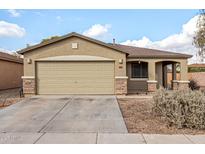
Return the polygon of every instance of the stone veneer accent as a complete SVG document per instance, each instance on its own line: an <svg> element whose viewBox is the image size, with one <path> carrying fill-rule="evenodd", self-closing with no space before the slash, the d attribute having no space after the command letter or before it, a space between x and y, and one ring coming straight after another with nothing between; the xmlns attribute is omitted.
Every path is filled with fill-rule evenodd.
<svg viewBox="0 0 205 154"><path fill-rule="evenodd" d="M189 85L189 81L182 81L178 80L180 81L176 80L173 80L172 82L172 86L173 90L183 90L189 88L188 83Z"/></svg>
<svg viewBox="0 0 205 154"><path fill-rule="evenodd" d="M176 80L172 80L172 88L173 90L177 90L178 88L178 81Z"/></svg>
<svg viewBox="0 0 205 154"><path fill-rule="evenodd" d="M127 93L127 81L128 77L115 77L115 94L118 95L126 95Z"/></svg>
<svg viewBox="0 0 205 154"><path fill-rule="evenodd" d="M35 95L35 78L33 77L26 77L24 76L22 77L23 81L23 91L24 95Z"/></svg>
<svg viewBox="0 0 205 154"><path fill-rule="evenodd" d="M149 92L155 92L157 89L157 81L153 81L149 80L147 82L148 89L147 87L148 91Z"/></svg>
<svg viewBox="0 0 205 154"><path fill-rule="evenodd" d="M188 83L189 85L189 81L178 81L178 88L179 90L188 89L189 87Z"/></svg>

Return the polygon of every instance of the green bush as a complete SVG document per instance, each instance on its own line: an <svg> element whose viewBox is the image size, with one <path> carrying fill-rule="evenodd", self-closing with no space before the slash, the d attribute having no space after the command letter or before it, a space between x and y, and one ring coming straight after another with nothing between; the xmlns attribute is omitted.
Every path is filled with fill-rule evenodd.
<svg viewBox="0 0 205 154"><path fill-rule="evenodd" d="M158 115L164 117L170 126L174 125L178 128L188 128L205 129L205 98L204 94L200 91L184 90L171 91L167 91L163 89L159 89L154 96L154 102L153 111Z"/></svg>

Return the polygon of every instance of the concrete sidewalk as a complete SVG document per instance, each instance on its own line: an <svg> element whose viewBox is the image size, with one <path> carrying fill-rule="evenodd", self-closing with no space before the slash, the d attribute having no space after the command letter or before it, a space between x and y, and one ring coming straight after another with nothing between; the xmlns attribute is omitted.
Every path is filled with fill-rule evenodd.
<svg viewBox="0 0 205 154"><path fill-rule="evenodd" d="M205 135L169 135L149 134L135 134L123 133L119 134L113 133L0 133L0 144L205 144Z"/></svg>

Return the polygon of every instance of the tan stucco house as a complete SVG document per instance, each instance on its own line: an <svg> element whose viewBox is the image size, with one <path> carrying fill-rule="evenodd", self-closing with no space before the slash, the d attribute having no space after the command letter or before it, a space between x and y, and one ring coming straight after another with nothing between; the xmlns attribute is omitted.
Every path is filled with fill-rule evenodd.
<svg viewBox="0 0 205 154"><path fill-rule="evenodd" d="M5 90L9 89L22 87L22 80L21 78L23 74L23 59L9 54L8 53L0 52L0 90Z"/></svg>
<svg viewBox="0 0 205 154"><path fill-rule="evenodd" d="M99 41L73 32L67 35L36 45L28 47L17 52L24 55L24 64L23 89L25 95L46 94L124 94L141 92L146 91L151 92L155 91L158 87L163 86L166 88L166 66L171 64L173 70L176 70L176 63L180 63L180 80L176 81L176 71L172 71L173 83L172 89L174 89L187 87L188 82L187 71L187 59L191 57L190 55L176 53L151 49L141 48L122 45L114 43L110 44Z"/></svg>

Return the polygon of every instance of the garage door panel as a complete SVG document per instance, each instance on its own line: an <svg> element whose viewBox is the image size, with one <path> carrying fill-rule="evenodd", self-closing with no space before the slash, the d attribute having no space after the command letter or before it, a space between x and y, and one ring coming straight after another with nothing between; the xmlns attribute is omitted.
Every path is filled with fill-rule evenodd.
<svg viewBox="0 0 205 154"><path fill-rule="evenodd" d="M92 78L90 79L95 78L100 76L107 77L113 77L112 72L104 72L106 71L96 72L99 74L93 74L93 71L83 72L72 72L72 74L69 74L65 75L65 74L61 72L62 73L59 73L55 71L55 75L53 78L52 76L48 78L52 78L50 79L58 77L61 78L84 78L82 77ZM47 78L48 76L48 74L40 74L38 75L42 78ZM54 71L53 69L52 71ZM91 75L92 73L92 77Z"/></svg>
<svg viewBox="0 0 205 154"><path fill-rule="evenodd" d="M95 90L99 92L96 93L95 91L94 93L92 88L88 88L86 89L86 93L85 92L82 88L78 88L73 91L72 89L66 89L58 90L48 89L47 88L46 93L40 93L43 94L47 95L52 94L56 95L57 93L57 95L60 94L60 95L65 94L65 95L68 94L76 94L75 92L77 92L77 94L104 94L108 94L107 91L111 90L107 88L108 89L103 89L102 91L102 88L97 89Z"/></svg>
<svg viewBox="0 0 205 154"><path fill-rule="evenodd" d="M62 71L60 70L65 71L65 70L76 71L72 68L74 68L79 71L84 71L85 65L85 64L83 63L77 64L79 63L73 64L71 64L65 68L65 66L64 68L65 64L57 64L60 62L54 62L53 64L49 64L49 62L45 62L45 63L41 65L41 69L44 70L51 70ZM110 70L109 67L110 67L110 63L106 64L105 62L104 65L106 66L102 66L101 64L94 63L96 64L86 64L86 66L90 68L89 69L88 71L103 70Z"/></svg>
<svg viewBox="0 0 205 154"><path fill-rule="evenodd" d="M82 83L74 85L75 84L73 84L68 87L65 85L67 84L71 84L69 83L62 83L58 84L59 86L59 88L106 88L108 86L104 84L106 83L96 83L92 85L91 85L88 83L80 84ZM50 84L48 85L47 83L43 83L41 82L38 84L47 84L47 86L45 87L49 88L53 87L54 89L55 87L58 88L56 85L57 84ZM111 81L110 84L112 84ZM61 86L63 87L60 87Z"/></svg>
<svg viewBox="0 0 205 154"><path fill-rule="evenodd" d="M42 90L43 86L41 85L46 85L45 87L55 86L58 87L62 85L62 86L77 87L87 86L92 87L106 87L110 84L113 84L113 82L109 81L108 82L104 81L100 82L90 81L81 82L83 81L77 81L73 82L71 81L63 82L65 81L56 82L56 80L52 80L54 81L49 82L51 81L45 81L47 82L41 81L40 82L39 80L38 85L40 85ZM51 82L55 82L56 83L51 83ZM61 86L60 88L62 88ZM56 84L57 83L59 84Z"/></svg>
<svg viewBox="0 0 205 154"><path fill-rule="evenodd" d="M79 80L77 79L83 80L87 80L91 79L89 80L97 79L98 77L103 75L104 80L108 79L108 80L112 77L113 77L112 75L108 75L101 73L97 74L99 75L94 75L91 77L90 78L91 74L89 74L82 76L79 74L74 74L70 76L66 77L62 77L63 74L55 74L55 77L52 77L48 79L47 76L47 75L40 76L42 77L39 79L44 80L44 79L51 80L56 80L58 77L58 81L59 79L72 80ZM79 77L80 76L82 77Z"/></svg>
<svg viewBox="0 0 205 154"><path fill-rule="evenodd" d="M40 80L38 80L38 83L41 84L49 84L46 86L51 85L56 85L56 83L61 84L66 84L64 83L69 84L70 84L71 87L71 84L75 85L79 83L82 85L88 85L92 86L90 85L97 86L97 85L90 84L91 82L93 83L100 84L98 85L103 84L105 85L106 83L111 84L114 82L110 81L104 81L106 80L100 81L87 80L83 80L77 81L78 80L72 81L66 81L60 80L62 81L54 80L48 80L44 79L47 81L42 80L44 81Z"/></svg>
<svg viewBox="0 0 205 154"><path fill-rule="evenodd" d="M114 62L37 62L37 93L40 94L114 94Z"/></svg>
<svg viewBox="0 0 205 154"><path fill-rule="evenodd" d="M81 70L82 68L81 69L75 68L76 69L78 70L66 69L57 69L59 70L52 69L48 70L51 71L56 71L56 73L61 73L65 71L72 71L74 74L74 72L78 73L79 71L82 72L87 72L88 74L88 72L92 73L94 71L98 71L101 72L99 71L112 72L110 70L106 70L110 68L104 69L99 69L101 68L95 69L92 70L90 67L88 71L87 69L87 71L83 69L84 70ZM46 69L42 69L42 71L49 71ZM43 72L42 73L43 75Z"/></svg>

